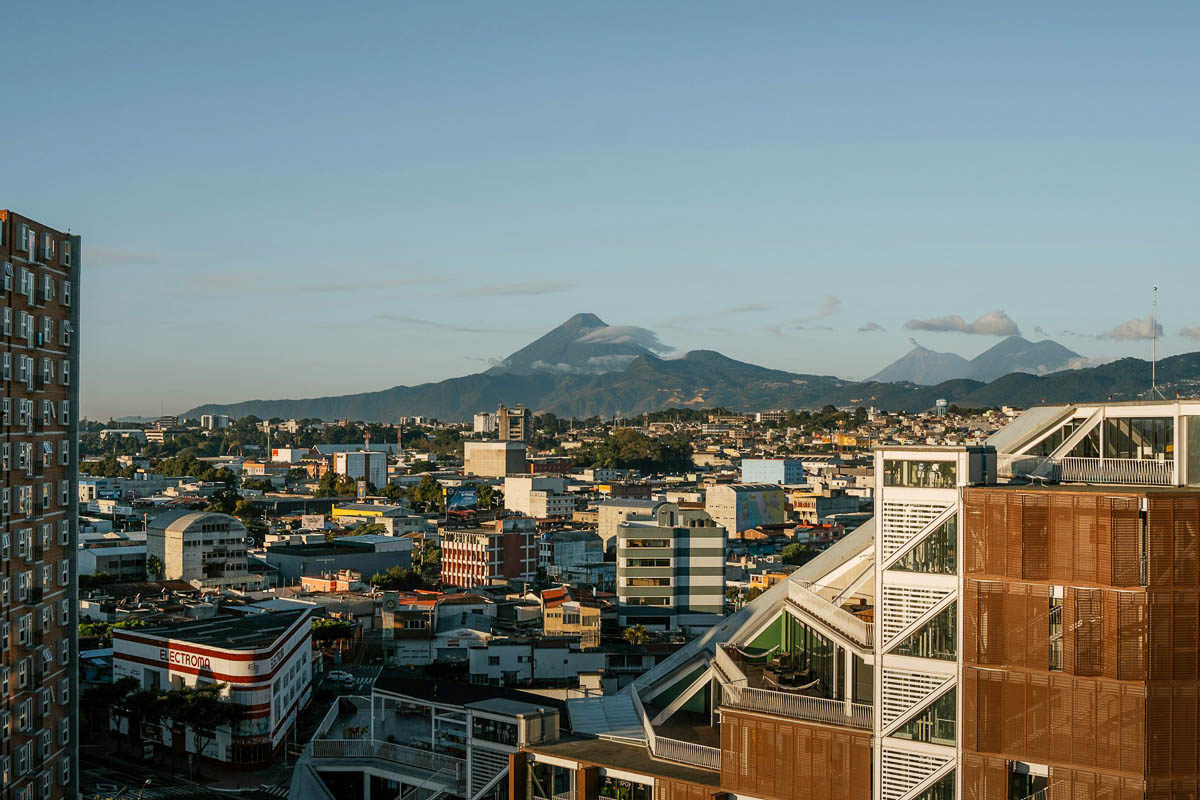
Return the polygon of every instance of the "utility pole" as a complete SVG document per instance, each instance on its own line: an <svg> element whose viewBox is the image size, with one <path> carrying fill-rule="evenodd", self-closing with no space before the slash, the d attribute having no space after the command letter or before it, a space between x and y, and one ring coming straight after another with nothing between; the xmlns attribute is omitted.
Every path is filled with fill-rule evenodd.
<svg viewBox="0 0 1200 800"><path fill-rule="evenodd" d="M1150 399L1154 399L1156 395L1162 399L1167 399L1157 387L1156 382L1156 365L1157 357L1156 353L1157 331L1157 285L1155 284L1153 288L1152 332L1152 378L1150 395Z"/></svg>

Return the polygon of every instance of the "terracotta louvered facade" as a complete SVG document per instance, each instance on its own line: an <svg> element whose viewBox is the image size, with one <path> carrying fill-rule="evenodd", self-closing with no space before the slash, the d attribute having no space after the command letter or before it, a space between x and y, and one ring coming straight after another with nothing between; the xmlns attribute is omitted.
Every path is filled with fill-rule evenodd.
<svg viewBox="0 0 1200 800"><path fill-rule="evenodd" d="M963 561L962 788L967 800L1009 800L1011 761L1047 766L1048 800L1172 800L1197 797L1200 780L1200 659L1200 574L1197 567L1197 533L1200 528L1200 492L1178 489L1133 489L1109 487L980 487L963 490Z"/></svg>

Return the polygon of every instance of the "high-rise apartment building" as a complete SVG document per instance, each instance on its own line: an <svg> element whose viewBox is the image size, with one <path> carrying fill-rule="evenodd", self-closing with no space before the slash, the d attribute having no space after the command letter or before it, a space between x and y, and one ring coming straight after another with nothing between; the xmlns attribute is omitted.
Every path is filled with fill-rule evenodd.
<svg viewBox="0 0 1200 800"><path fill-rule="evenodd" d="M77 515L79 299L80 238L51 228L8 210L0 210L0 260L3 264L0 417L0 677L0 796L23 799L76 797L77 793L77 679L76 640L77 616L75 522Z"/></svg>
<svg viewBox="0 0 1200 800"><path fill-rule="evenodd" d="M387 465L387 453L382 451L372 451L361 450L354 452L342 452L334 453L334 473L356 480L364 480L381 492L388 484Z"/></svg>
<svg viewBox="0 0 1200 800"><path fill-rule="evenodd" d="M496 428L497 438L502 441L515 441L526 442L533 433L533 416L531 410L519 405L510 409L500 405L496 413Z"/></svg>

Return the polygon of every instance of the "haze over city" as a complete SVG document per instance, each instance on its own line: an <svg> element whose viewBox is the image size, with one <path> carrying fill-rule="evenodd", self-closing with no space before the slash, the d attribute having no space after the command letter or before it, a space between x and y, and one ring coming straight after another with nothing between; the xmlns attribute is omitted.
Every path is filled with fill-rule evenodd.
<svg viewBox="0 0 1200 800"><path fill-rule="evenodd" d="M1161 354L1197 350L1193 231L1197 208L1195 5L1169 2L1148 10L1124 4L944 7L927 14L885 3L843 8L795 4L428 4L71 4L61 13L19 14L25 33L6 44L0 63L23 80L3 90L32 119L70 119L70 125L12 125L4 181L33 218L69 221L87 242L83 413L95 417L180 411L198 403L364 391L452 377L483 369L579 311L654 331L668 354L702 348L788 371L865 378L918 343L971 358L995 343L994 330L1054 339L1091 360L1147 355L1151 284L1160 283ZM41 42L55 41L55 58L41 58Z"/></svg>

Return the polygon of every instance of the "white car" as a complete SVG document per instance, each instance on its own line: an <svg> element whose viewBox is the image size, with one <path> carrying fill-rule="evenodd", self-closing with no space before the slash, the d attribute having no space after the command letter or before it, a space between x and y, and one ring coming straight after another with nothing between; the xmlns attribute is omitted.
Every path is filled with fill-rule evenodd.
<svg viewBox="0 0 1200 800"><path fill-rule="evenodd" d="M346 683L351 683L355 681L354 676L346 671L336 670L328 672L327 679L332 681Z"/></svg>

